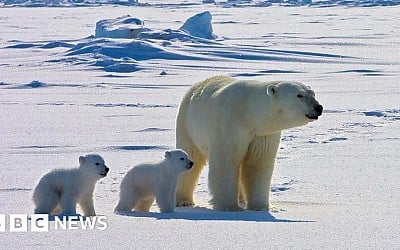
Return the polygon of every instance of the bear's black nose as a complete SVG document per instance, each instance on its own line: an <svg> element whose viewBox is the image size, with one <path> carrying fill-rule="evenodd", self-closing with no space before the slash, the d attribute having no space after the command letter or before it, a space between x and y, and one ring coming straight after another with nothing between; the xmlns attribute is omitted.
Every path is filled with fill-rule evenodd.
<svg viewBox="0 0 400 250"><path fill-rule="evenodd" d="M107 166L105 169L106 173L110 172L109 171L109 168Z"/></svg>
<svg viewBox="0 0 400 250"><path fill-rule="evenodd" d="M193 166L194 164L195 163L191 161L190 164L190 166Z"/></svg>
<svg viewBox="0 0 400 250"><path fill-rule="evenodd" d="M317 113L319 115L321 115L323 110L323 106L321 105L316 105L314 109Z"/></svg>

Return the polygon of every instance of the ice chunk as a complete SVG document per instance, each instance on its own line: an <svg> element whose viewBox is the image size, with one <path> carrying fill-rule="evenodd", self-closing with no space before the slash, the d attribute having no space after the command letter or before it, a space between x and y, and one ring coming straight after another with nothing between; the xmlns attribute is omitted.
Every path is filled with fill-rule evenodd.
<svg viewBox="0 0 400 250"><path fill-rule="evenodd" d="M118 38L125 38L129 39L136 38L138 34L144 31L148 31L150 30L144 27L144 22L138 18L134 18L128 15L127 15L114 19L107 19L101 20L96 23L95 37Z"/></svg>
<svg viewBox="0 0 400 250"><path fill-rule="evenodd" d="M211 12L207 11L195 15L186 20L186 21L183 26L179 28L179 29L184 31L191 35L191 36L208 39L215 39L216 37L213 33L212 25L211 23L212 17Z"/></svg>

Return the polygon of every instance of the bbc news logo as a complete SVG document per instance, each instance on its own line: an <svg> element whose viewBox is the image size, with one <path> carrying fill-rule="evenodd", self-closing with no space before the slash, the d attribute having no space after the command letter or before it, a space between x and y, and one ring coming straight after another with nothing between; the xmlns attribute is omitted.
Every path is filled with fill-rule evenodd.
<svg viewBox="0 0 400 250"><path fill-rule="evenodd" d="M27 231L36 232L47 232L54 229L55 230L104 230L108 228L107 220L106 216L100 216L86 217L74 215L66 216L51 216L51 221L48 214L34 214L30 215L30 217L26 214L9 214L7 217L6 214L0 214L0 232L29 232Z"/></svg>

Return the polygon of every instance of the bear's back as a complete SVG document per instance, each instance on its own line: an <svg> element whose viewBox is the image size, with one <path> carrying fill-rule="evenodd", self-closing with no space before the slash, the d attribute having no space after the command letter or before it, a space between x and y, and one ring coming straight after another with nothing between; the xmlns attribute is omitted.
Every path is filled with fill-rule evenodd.
<svg viewBox="0 0 400 250"><path fill-rule="evenodd" d="M156 184L160 182L160 172L161 170L159 166L160 163L146 163L135 166L130 170L129 170L123 181L127 183L131 184L139 188L142 187L146 188L152 186L156 186Z"/></svg>
<svg viewBox="0 0 400 250"><path fill-rule="evenodd" d="M196 84L192 86L191 90L192 94L191 95L193 99L200 97L200 96L205 97L210 97L216 93L218 91L227 85L235 81L235 79L230 77L222 76L216 76L211 78L210 78Z"/></svg>
<svg viewBox="0 0 400 250"><path fill-rule="evenodd" d="M80 177L79 170L77 169L54 169L46 174L40 179L39 184L43 185L47 185L51 187L51 188L60 192L71 187L75 188L74 185L80 181Z"/></svg>

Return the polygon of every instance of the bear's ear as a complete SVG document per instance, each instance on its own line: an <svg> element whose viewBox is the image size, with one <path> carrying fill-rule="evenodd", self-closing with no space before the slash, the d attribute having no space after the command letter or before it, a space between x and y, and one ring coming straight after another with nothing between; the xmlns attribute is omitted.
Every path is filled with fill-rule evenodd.
<svg viewBox="0 0 400 250"><path fill-rule="evenodd" d="M277 88L276 86L271 84L271 85L268 86L267 90L267 94L270 95L275 95L277 92Z"/></svg>
<svg viewBox="0 0 400 250"><path fill-rule="evenodd" d="M82 166L85 161L85 157L84 156L80 156L79 159L80 166L81 164Z"/></svg>
<svg viewBox="0 0 400 250"><path fill-rule="evenodd" d="M170 158L171 154L171 152L167 151L165 153L165 158Z"/></svg>

